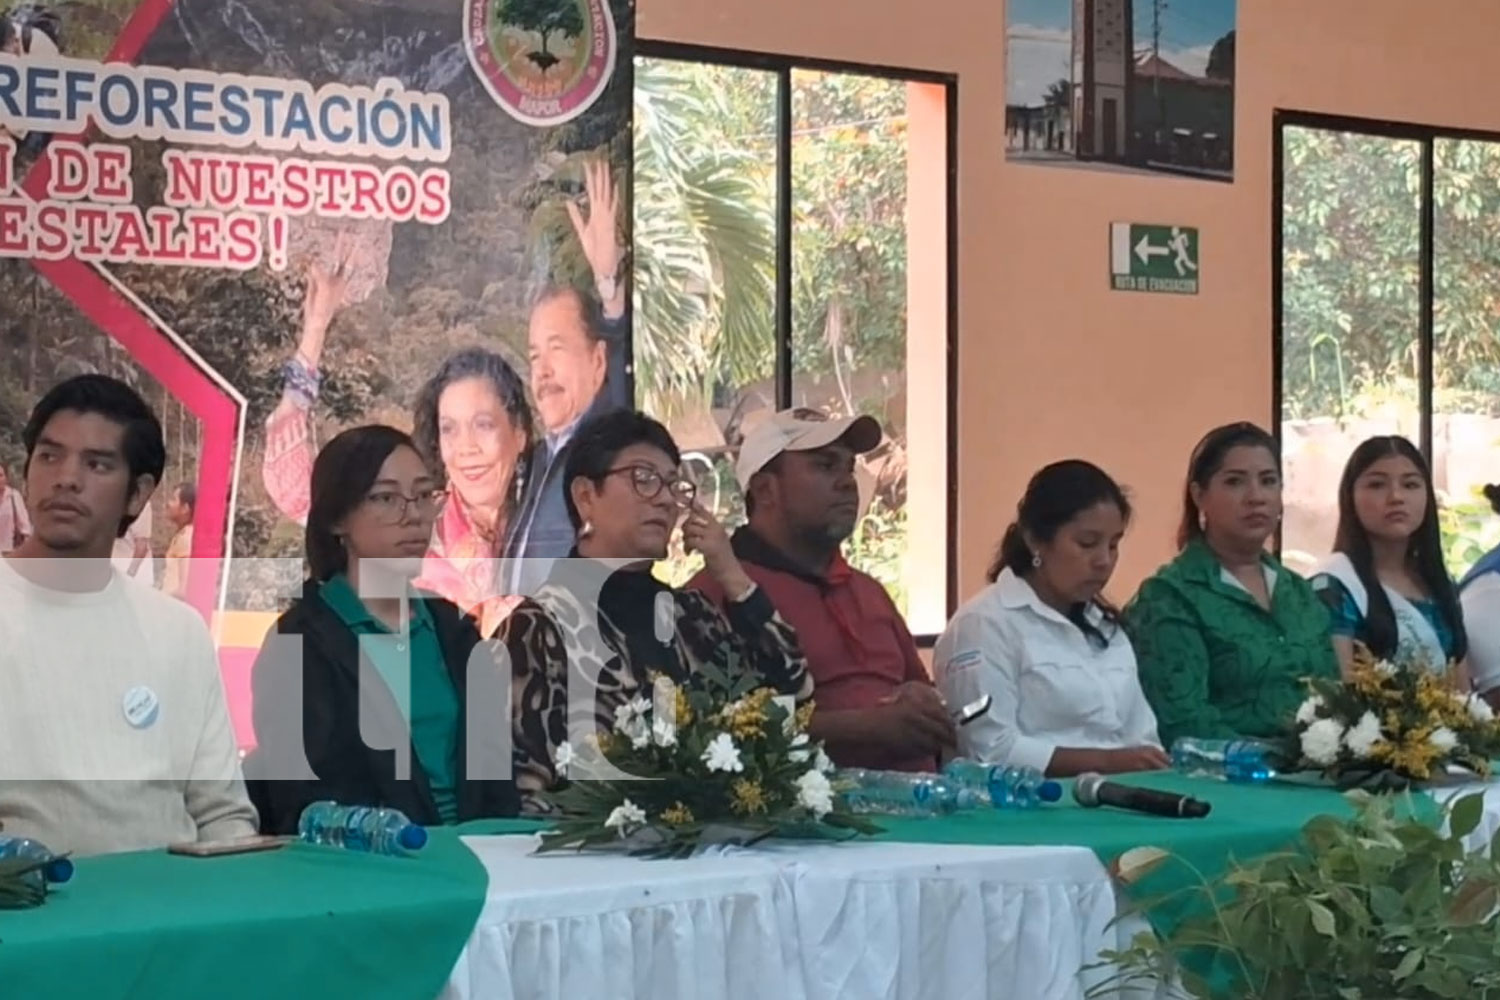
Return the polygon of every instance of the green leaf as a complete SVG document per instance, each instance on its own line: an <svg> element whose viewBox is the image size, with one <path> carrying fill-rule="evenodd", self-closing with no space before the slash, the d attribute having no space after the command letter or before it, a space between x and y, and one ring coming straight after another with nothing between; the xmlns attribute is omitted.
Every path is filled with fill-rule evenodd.
<svg viewBox="0 0 1500 1000"><path fill-rule="evenodd" d="M1477 829L1484 815L1484 793L1477 793L1464 796L1453 805L1449 818L1450 836L1456 839L1462 839Z"/></svg>
<svg viewBox="0 0 1500 1000"><path fill-rule="evenodd" d="M1422 964L1426 953L1420 948L1409 952L1404 956L1392 974L1393 980L1400 982L1415 973Z"/></svg>
<svg viewBox="0 0 1500 1000"><path fill-rule="evenodd" d="M1318 933L1328 937L1335 936L1337 929L1337 920L1332 910L1315 900L1308 900L1306 904L1311 916L1314 929Z"/></svg>

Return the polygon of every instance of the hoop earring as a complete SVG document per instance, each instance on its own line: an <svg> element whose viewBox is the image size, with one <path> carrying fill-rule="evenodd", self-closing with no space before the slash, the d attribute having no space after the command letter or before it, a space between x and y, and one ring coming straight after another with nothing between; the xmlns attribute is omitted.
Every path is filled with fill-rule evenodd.
<svg viewBox="0 0 1500 1000"><path fill-rule="evenodd" d="M1031 564L1034 569L1039 569L1042 565L1042 558L1038 555L1034 554L1031 561Z"/></svg>
<svg viewBox="0 0 1500 1000"><path fill-rule="evenodd" d="M579 538L588 538L593 532L593 527L591 521L585 520L579 531Z"/></svg>

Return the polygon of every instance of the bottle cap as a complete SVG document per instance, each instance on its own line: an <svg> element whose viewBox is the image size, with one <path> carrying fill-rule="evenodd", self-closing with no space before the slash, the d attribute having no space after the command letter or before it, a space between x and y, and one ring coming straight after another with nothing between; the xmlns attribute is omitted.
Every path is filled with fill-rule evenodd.
<svg viewBox="0 0 1500 1000"><path fill-rule="evenodd" d="M398 845L407 851L415 851L424 847L428 839L427 830L422 826L414 824L409 824L403 827L398 836Z"/></svg>
<svg viewBox="0 0 1500 1000"><path fill-rule="evenodd" d="M43 874L47 882L55 884L60 884L68 882L74 874L74 866L72 860L63 857L53 859L43 868Z"/></svg>
<svg viewBox="0 0 1500 1000"><path fill-rule="evenodd" d="M1059 782L1051 780L1041 782L1037 791L1037 795L1040 800L1046 802L1057 802L1062 798L1063 790Z"/></svg>

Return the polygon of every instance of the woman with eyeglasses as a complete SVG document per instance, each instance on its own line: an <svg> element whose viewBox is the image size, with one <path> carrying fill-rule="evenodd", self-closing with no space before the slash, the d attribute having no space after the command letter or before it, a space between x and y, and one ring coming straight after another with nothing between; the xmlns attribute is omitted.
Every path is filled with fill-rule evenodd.
<svg viewBox="0 0 1500 1000"><path fill-rule="evenodd" d="M258 746L244 768L264 833L293 834L305 805L318 800L398 808L416 823L429 825L516 814L519 799L510 780L471 780L469 775L506 776L508 760L483 759L482 739L469 739L465 725L469 697L504 704L504 690L471 663L483 649L476 626L453 603L414 588L443 496L409 436L388 426L366 426L342 432L324 447L314 462L305 542L310 575L301 593L265 640L252 672L254 725Z"/></svg>
<svg viewBox="0 0 1500 1000"><path fill-rule="evenodd" d="M776 613L768 597L753 584L734 554L724 527L696 501L696 486L682 475L680 452L665 426L639 412L617 411L588 420L577 431L564 469L565 505L577 539L570 559L558 561L548 582L507 616L498 633L512 664L516 780L525 814L550 811L545 793L565 779L569 758L585 755L591 733L613 731L617 707L652 696L654 675L683 684L707 662L724 666L731 656L760 675L765 685L803 701L812 695L812 680L793 631ZM686 547L703 555L706 569L727 596L725 612L697 591L674 589L652 576L652 564L666 556L668 543L680 520Z"/></svg>

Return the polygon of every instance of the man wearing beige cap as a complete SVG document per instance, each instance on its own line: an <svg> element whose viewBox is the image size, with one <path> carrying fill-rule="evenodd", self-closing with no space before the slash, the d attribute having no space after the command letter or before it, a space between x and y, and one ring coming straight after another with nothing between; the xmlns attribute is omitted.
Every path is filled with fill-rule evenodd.
<svg viewBox="0 0 1500 1000"><path fill-rule="evenodd" d="M817 710L811 725L812 737L823 741L831 758L839 765L910 770L933 770L941 752L954 744L954 727L920 660L912 637L893 601L878 580L849 566L841 554L842 543L854 532L860 510L854 458L876 448L883 437L879 422L868 416L834 419L815 409L794 409L778 413L751 430L741 448L735 472L744 491L748 524L733 535L733 549L746 571L797 633L815 681ZM722 604L724 596L702 572L690 584Z"/></svg>

